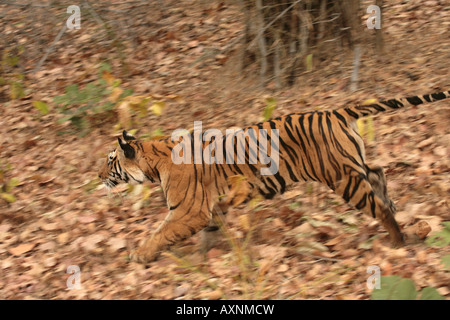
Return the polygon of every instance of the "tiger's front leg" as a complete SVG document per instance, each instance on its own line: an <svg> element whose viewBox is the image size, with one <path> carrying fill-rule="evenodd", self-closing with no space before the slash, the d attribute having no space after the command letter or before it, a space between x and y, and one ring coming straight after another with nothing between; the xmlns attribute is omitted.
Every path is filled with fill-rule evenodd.
<svg viewBox="0 0 450 320"><path fill-rule="evenodd" d="M165 244L161 239L164 239L164 235L160 233L154 233L151 238L146 240L139 248L131 252L130 256L131 260L137 262L145 264L156 260L162 250L166 247L170 245L170 243Z"/></svg>
<svg viewBox="0 0 450 320"><path fill-rule="evenodd" d="M147 263L156 260L161 251L176 243L189 237L207 226L211 218L208 210L202 210L195 214L188 214L183 210L175 210L170 212L163 222L150 238L143 243L137 250L131 253L130 257L132 261L143 263Z"/></svg>

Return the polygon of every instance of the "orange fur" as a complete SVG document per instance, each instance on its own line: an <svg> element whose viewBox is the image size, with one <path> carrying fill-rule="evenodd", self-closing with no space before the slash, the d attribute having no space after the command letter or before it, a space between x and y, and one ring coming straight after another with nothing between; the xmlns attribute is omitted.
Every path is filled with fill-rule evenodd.
<svg viewBox="0 0 450 320"><path fill-rule="evenodd" d="M399 246L404 243L403 236L394 217L395 207L388 195L385 176L381 167L366 165L364 144L357 131L355 123L357 118L389 109L394 109L409 104L415 105L425 102L431 102L449 97L449 92L417 97L379 101L366 105L339 109L332 111L296 113L276 118L244 129L244 131L265 129L268 133L272 129L277 129L279 134L279 156L278 171L271 175L261 175L261 169L269 165L261 163L260 159L254 164L220 164L216 163L180 164L172 163L171 152L179 144L168 139L140 142L125 131L119 141L120 146L110 154L98 175L109 188L121 182L142 183L145 179L161 184L170 212L160 226L144 244L131 255L133 259L142 262L155 260L160 252L171 245L211 225L213 214L226 212L226 207L218 199L223 195L228 195L230 188L228 177L239 175L245 176L250 194L259 193L268 198L285 191L286 187L298 181L319 181L327 185L351 205L379 220L389 233L393 246ZM246 156L249 155L250 137L246 136ZM202 151L213 142L207 141L201 144ZM214 140L214 143L224 142L230 137L226 136L223 141Z"/></svg>

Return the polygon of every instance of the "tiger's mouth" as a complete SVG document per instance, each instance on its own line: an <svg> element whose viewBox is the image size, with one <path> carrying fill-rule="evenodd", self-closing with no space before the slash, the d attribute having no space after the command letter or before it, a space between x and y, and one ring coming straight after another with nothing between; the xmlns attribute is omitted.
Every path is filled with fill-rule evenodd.
<svg viewBox="0 0 450 320"><path fill-rule="evenodd" d="M114 180L109 179L105 179L102 181L105 186L110 190L115 187L115 186L119 184L119 182Z"/></svg>

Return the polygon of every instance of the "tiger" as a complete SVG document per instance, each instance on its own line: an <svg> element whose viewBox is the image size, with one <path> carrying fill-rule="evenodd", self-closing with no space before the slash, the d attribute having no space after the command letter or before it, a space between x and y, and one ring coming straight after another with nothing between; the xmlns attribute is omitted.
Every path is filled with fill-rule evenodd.
<svg viewBox="0 0 450 320"><path fill-rule="evenodd" d="M225 214L230 206L238 205L231 199L224 200L233 188L230 177L243 175L248 191L247 200L259 194L268 199L284 192L288 186L300 181L317 181L326 185L345 200L350 206L378 220L387 231L393 248L405 245L405 238L395 218L396 207L388 194L386 178L382 166L367 164L365 156L365 147L356 123L359 118L385 111L391 111L407 106L414 106L450 98L450 90L426 95L384 100L380 99L357 105L343 107L328 111L317 111L287 114L244 128L245 159L244 163L236 161L219 162L175 163L173 154L181 142L182 135L144 141L140 141L131 134L124 130L118 138L118 145L107 157L99 172L98 176L107 188L112 188L120 183L141 184L147 181L160 184L170 212L148 239L130 253L130 260L146 264L157 259L162 251L202 230L206 232L217 230L216 217ZM211 155L225 154L238 146L224 143L236 139L236 135L229 134L222 138L200 139L201 152L216 146ZM262 174L262 169L268 169L268 164L258 152L264 145L259 143L251 145L256 139L277 140L265 157L270 157L278 153L277 169L270 174ZM188 155L186 147L180 154ZM195 139L185 134L187 141ZM248 163L251 155L255 161Z"/></svg>

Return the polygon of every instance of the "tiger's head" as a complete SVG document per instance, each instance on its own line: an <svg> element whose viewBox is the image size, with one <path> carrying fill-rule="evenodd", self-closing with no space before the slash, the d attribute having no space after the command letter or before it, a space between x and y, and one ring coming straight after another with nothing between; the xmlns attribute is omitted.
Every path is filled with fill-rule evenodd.
<svg viewBox="0 0 450 320"><path fill-rule="evenodd" d="M146 177L145 174L139 165L140 161L143 157L139 142L136 139L133 135L124 130L122 136L123 137L118 137L119 146L115 150L110 152L106 160L100 170L98 176L109 190L110 189L122 182L133 184L139 184L143 183Z"/></svg>

